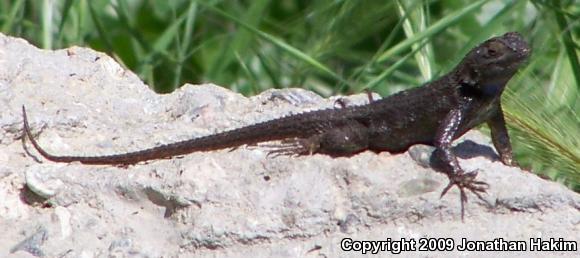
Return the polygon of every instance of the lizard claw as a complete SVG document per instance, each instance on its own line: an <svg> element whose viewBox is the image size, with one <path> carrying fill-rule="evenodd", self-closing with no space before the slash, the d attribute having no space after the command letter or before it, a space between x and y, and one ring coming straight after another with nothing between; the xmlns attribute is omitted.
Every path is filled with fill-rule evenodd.
<svg viewBox="0 0 580 258"><path fill-rule="evenodd" d="M457 173L449 176L450 182L443 190L440 197L443 197L452 187L456 185L460 192L461 212L462 222L464 219L465 204L467 203L468 199L467 195L465 190L468 190L475 195L480 199L485 201L481 194L486 193L487 189L490 188L488 184L482 181L475 180L478 173L475 171L465 173Z"/></svg>

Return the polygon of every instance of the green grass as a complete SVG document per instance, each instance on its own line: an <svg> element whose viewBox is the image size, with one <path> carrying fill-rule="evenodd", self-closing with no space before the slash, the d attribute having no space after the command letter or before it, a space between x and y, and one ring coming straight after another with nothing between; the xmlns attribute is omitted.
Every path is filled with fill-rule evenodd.
<svg viewBox="0 0 580 258"><path fill-rule="evenodd" d="M415 87L450 70L470 48L489 37L509 31L519 31L531 42L534 52L529 65L512 80L504 100L504 107L515 147L517 159L523 166L562 182L575 190L580 191L580 131L579 106L580 66L579 61L580 5L571 0L499 1L485 1L417 0L413 1L337 0L307 1L303 0L201 1L176 0L166 1L125 0L112 1L97 0L8 0L0 2L0 28L3 33L24 38L41 48L54 49L80 45L106 52L138 75L159 93L168 93L185 83L213 82L250 96L269 88L302 87L325 95L357 93L368 87L386 96L404 88Z"/></svg>

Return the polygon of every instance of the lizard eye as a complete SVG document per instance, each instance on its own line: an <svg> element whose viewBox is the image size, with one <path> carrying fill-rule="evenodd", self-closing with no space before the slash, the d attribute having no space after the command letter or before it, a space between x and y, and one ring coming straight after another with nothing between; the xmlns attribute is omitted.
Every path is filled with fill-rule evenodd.
<svg viewBox="0 0 580 258"><path fill-rule="evenodd" d="M496 57L500 55L502 45L500 43L494 42L492 44L491 43L487 49L486 54L489 57Z"/></svg>

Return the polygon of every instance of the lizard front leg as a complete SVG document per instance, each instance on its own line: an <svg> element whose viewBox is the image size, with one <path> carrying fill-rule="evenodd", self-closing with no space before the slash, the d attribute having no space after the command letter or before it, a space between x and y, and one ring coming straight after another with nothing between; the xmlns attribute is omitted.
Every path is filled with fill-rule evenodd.
<svg viewBox="0 0 580 258"><path fill-rule="evenodd" d="M347 104L346 99L342 98L337 98L339 99L335 100L334 104L339 106L342 108L346 108L347 106ZM371 103L375 101L373 95L372 91L369 89L364 89L365 94L366 93L369 103Z"/></svg>
<svg viewBox="0 0 580 258"><path fill-rule="evenodd" d="M449 112L439 127L436 134L435 143L436 150L433 155L442 163L439 169L447 175L449 179L449 183L444 189L441 194L441 198L455 185L459 188L460 192L461 212L462 221L464 217L464 207L468 200L465 192L465 188L483 200L480 193L485 193L488 186L485 182L475 180L478 172L474 171L465 173L460 166L456 156L451 149L452 142L455 138L464 115L463 109L459 108L458 109L454 109Z"/></svg>
<svg viewBox="0 0 580 258"><path fill-rule="evenodd" d="M497 110L495 114L487 121L487 123L491 131L491 136L493 144L500 157L501 161L506 165L511 166L517 166L517 163L513 159L513 155L509 137L501 105L498 104Z"/></svg>
<svg viewBox="0 0 580 258"><path fill-rule="evenodd" d="M363 90L365 91L365 92L369 101L369 103L371 103L375 101L373 95L371 94L373 94L371 90L367 88Z"/></svg>

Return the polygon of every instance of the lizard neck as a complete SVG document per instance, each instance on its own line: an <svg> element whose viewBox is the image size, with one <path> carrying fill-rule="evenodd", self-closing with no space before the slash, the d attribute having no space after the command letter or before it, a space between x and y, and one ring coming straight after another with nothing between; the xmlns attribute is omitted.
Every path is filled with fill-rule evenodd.
<svg viewBox="0 0 580 258"><path fill-rule="evenodd" d="M506 70L504 73L498 73L493 76L483 75L488 73L468 63L463 64L458 66L455 71L452 72L454 78L452 80L458 83L461 92L465 95L487 99L500 97L504 90L508 81L509 81L514 74Z"/></svg>

